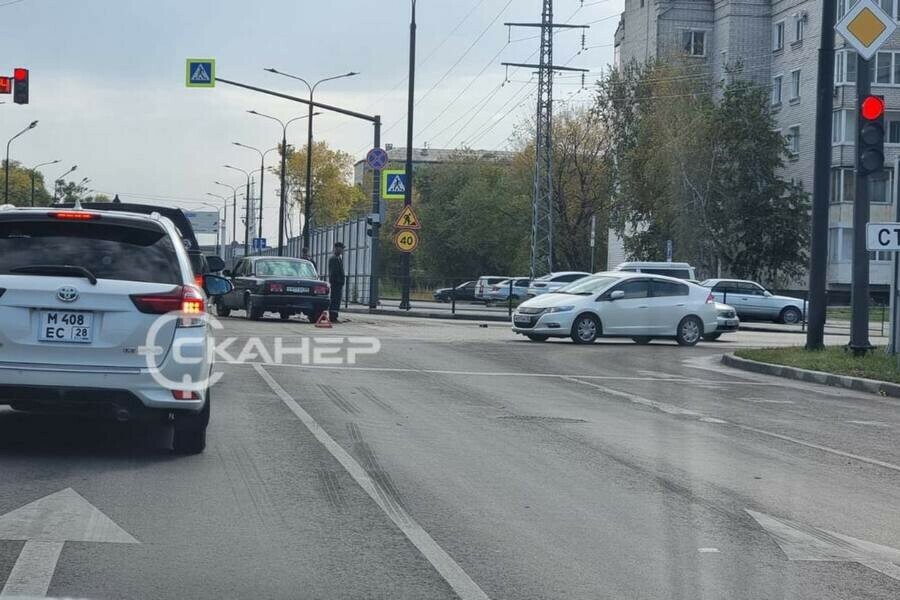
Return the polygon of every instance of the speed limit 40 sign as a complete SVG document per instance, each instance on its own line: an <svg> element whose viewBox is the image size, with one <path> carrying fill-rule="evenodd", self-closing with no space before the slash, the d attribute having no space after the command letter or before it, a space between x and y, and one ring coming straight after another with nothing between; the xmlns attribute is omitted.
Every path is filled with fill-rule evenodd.
<svg viewBox="0 0 900 600"><path fill-rule="evenodd" d="M398 230L393 237L394 244L399 251L406 253L411 253L417 248L419 241L417 233L412 230Z"/></svg>
<svg viewBox="0 0 900 600"><path fill-rule="evenodd" d="M874 251L900 251L900 223L867 223L867 250Z"/></svg>

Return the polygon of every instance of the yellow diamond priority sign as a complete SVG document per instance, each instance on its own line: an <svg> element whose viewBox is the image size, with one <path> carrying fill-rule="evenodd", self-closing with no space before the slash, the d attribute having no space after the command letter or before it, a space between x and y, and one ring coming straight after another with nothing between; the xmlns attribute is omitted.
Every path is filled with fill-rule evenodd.
<svg viewBox="0 0 900 600"><path fill-rule="evenodd" d="M836 31L841 34L863 59L870 60L896 29L897 25L891 17L873 0L861 0L852 6L836 26Z"/></svg>

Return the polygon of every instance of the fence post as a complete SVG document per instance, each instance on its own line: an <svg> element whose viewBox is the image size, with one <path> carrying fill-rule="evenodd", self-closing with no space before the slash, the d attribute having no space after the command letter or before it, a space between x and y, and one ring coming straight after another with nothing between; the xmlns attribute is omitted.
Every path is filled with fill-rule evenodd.
<svg viewBox="0 0 900 600"><path fill-rule="evenodd" d="M513 300L512 296L513 284L514 280L510 278L509 282L508 299L508 318L511 319L512 317L512 300Z"/></svg>
<svg viewBox="0 0 900 600"><path fill-rule="evenodd" d="M456 287L455 280L451 279L451 314L455 316L456 312L455 313L456 301Z"/></svg>

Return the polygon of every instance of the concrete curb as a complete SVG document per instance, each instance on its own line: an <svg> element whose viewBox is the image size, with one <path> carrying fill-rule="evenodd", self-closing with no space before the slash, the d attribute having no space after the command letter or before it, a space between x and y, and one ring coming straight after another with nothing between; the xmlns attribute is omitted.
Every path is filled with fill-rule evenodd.
<svg viewBox="0 0 900 600"><path fill-rule="evenodd" d="M842 388L884 396L900 398L900 385L892 383L862 378L839 375L787 366L761 362L737 357L732 354L724 354L722 358L722 363L727 366L752 372Z"/></svg>
<svg viewBox="0 0 900 600"><path fill-rule="evenodd" d="M488 322L509 323L510 321L506 315L469 315L461 313L452 314L448 310L446 313L413 311L408 311L396 309L382 309L352 308L342 308L341 312L356 314L372 314L392 316L436 319L447 320L480 321Z"/></svg>

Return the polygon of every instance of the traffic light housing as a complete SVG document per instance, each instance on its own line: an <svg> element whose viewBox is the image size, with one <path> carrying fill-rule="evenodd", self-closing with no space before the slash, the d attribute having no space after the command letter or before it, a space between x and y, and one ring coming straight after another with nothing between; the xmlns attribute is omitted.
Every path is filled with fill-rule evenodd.
<svg viewBox="0 0 900 600"><path fill-rule="evenodd" d="M0 94L12 94L12 78L7 76L0 76Z"/></svg>
<svg viewBox="0 0 900 600"><path fill-rule="evenodd" d="M884 119L885 105L883 95L868 95L860 104L858 123L858 175L864 176L882 171L884 164L885 124Z"/></svg>
<svg viewBox="0 0 900 600"><path fill-rule="evenodd" d="M13 92L13 101L17 104L28 104L28 69L24 69L20 67L13 71L13 78L15 81L15 89Z"/></svg>
<svg viewBox="0 0 900 600"><path fill-rule="evenodd" d="M380 213L371 213L366 216L367 232L367 236L373 237L374 235L375 226L381 224L381 217Z"/></svg>

